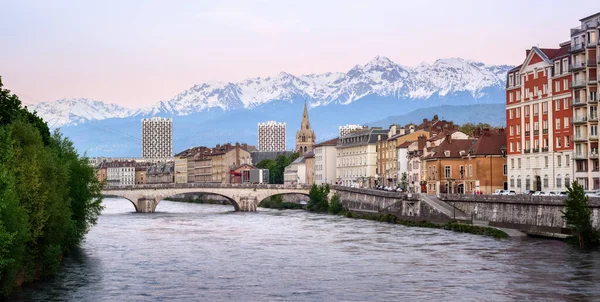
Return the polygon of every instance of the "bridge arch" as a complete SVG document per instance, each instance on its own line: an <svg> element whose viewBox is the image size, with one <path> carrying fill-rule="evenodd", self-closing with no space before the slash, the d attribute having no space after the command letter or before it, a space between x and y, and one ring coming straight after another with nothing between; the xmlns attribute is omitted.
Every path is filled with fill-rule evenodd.
<svg viewBox="0 0 600 302"><path fill-rule="evenodd" d="M166 195L164 195L156 197L157 201L157 206L160 201L173 196L183 194L199 194L214 195L222 197L226 199L231 202L232 206L233 206L235 211L240 211L240 206L238 202L230 196L224 195L225 194L216 193L208 191L201 191L193 192L195 191L191 191L189 192L181 193Z"/></svg>

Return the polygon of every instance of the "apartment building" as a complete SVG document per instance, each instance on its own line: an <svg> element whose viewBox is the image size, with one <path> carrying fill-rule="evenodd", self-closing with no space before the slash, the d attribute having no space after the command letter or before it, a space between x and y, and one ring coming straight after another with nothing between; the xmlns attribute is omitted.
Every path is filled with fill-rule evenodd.
<svg viewBox="0 0 600 302"><path fill-rule="evenodd" d="M142 119L142 158L165 158L172 157L172 118L167 118L156 117L152 118Z"/></svg>
<svg viewBox="0 0 600 302"><path fill-rule="evenodd" d="M423 157L422 163L426 168L427 195L433 195L445 193L472 194L478 192L484 194L490 194L499 189L506 189L507 185L506 148L506 134L504 129L485 129L479 137L464 139L452 139L451 134L447 134L445 139L428 154Z"/></svg>
<svg viewBox="0 0 600 302"><path fill-rule="evenodd" d="M388 131L378 127L354 131L347 135L339 138L336 149L337 153L336 158L336 171L337 183L346 186L373 187L376 183L380 172L377 167L377 142L383 140L387 139Z"/></svg>
<svg viewBox="0 0 600 302"><path fill-rule="evenodd" d="M258 123L258 151L286 151L286 123L284 122L269 121L262 123Z"/></svg>
<svg viewBox="0 0 600 302"><path fill-rule="evenodd" d="M509 189L521 193L529 190L540 191L563 191L568 183L573 180L573 112L571 88L572 80L569 51L571 43L567 42L561 44L559 48L549 49L534 47L526 51L526 57L522 64L509 71L507 75L506 104L507 148Z"/></svg>
<svg viewBox="0 0 600 302"><path fill-rule="evenodd" d="M599 33L600 27L600 13L580 19L581 25L570 30L570 46L569 51L571 62L573 106L572 122L574 130L573 143L574 147L573 154L575 171L574 176L576 181L586 189L600 189L600 176L598 152L598 84L600 57Z"/></svg>
<svg viewBox="0 0 600 302"><path fill-rule="evenodd" d="M165 163L160 163L149 166L147 170L147 184L174 183L174 162L163 162Z"/></svg>
<svg viewBox="0 0 600 302"><path fill-rule="evenodd" d="M336 148L339 138L333 138L335 139L328 140L315 145L314 151L315 157L315 182L317 185L328 184L334 184L336 180L336 157L337 153Z"/></svg>
<svg viewBox="0 0 600 302"><path fill-rule="evenodd" d="M349 125L339 126L339 137L345 136L354 131L359 130L367 129L368 127L363 125L351 124L347 124Z"/></svg>
<svg viewBox="0 0 600 302"><path fill-rule="evenodd" d="M203 147L205 146L191 148L181 152L175 156L176 160L174 170L175 180L181 182L187 176L187 183L230 183L232 179L230 172L234 170L242 164L252 165L252 159L250 153L246 149L249 147L245 144L236 143L235 145L229 143L222 145L218 144L213 148Z"/></svg>
<svg viewBox="0 0 600 302"><path fill-rule="evenodd" d="M107 185L114 186L126 186L135 184L135 173L136 163L133 161L114 161L112 162L103 162L99 165L99 169L106 169L106 177Z"/></svg>

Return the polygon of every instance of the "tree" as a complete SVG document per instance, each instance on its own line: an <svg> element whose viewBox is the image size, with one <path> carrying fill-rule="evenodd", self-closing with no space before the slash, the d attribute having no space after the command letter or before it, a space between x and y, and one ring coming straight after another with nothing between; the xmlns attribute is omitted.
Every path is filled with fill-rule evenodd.
<svg viewBox="0 0 600 302"><path fill-rule="evenodd" d="M567 225L574 233L578 239L579 246L583 248L598 240L598 234L593 227L591 221L591 211L588 206L588 199L582 186L575 182L573 182L571 186L567 188L567 196L565 200L565 210L561 212L563 213L562 218L566 221Z"/></svg>
<svg viewBox="0 0 600 302"><path fill-rule="evenodd" d="M330 191L329 185L322 186L318 186L315 184L313 184L309 192L309 202L307 208L309 211L314 212L327 213L329 208L328 195Z"/></svg>
<svg viewBox="0 0 600 302"><path fill-rule="evenodd" d="M408 186L408 176L406 172L403 172L401 178L401 182L402 190L406 190L406 189Z"/></svg>
<svg viewBox="0 0 600 302"><path fill-rule="evenodd" d="M343 209L343 205L341 201L340 197L338 193L335 193L332 197L330 201L329 208L329 213L332 214L339 214Z"/></svg>
<svg viewBox="0 0 600 302"><path fill-rule="evenodd" d="M288 157L284 155L279 155L275 160L267 159L263 160L256 165L257 168L265 169L269 170L270 179L270 183L275 184L284 184L284 171L286 167L290 165L293 161L299 157L299 154L295 152Z"/></svg>
<svg viewBox="0 0 600 302"><path fill-rule="evenodd" d="M480 123L476 124L472 123L466 123L459 127L459 129L460 131L469 135L471 135L475 130L479 128L479 129L492 128L491 125L490 125L486 123Z"/></svg>

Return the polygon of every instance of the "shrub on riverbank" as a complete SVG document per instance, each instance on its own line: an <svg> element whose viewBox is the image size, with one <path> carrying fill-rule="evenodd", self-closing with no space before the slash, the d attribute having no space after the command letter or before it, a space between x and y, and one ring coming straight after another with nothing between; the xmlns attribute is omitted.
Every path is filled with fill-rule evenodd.
<svg viewBox="0 0 600 302"><path fill-rule="evenodd" d="M303 205L295 203L287 202L283 201L283 196L281 195L274 195L262 201L259 205L259 207L284 210L282 209L303 209Z"/></svg>
<svg viewBox="0 0 600 302"><path fill-rule="evenodd" d="M591 211L588 204L588 198L583 187L574 181L568 189L567 196L565 200L565 209L562 216L568 226L572 231L577 239L577 244L582 248L584 248L598 243L600 235L592 226ZM568 242L572 242L574 240L567 240Z"/></svg>
<svg viewBox="0 0 600 302"><path fill-rule="evenodd" d="M324 186L323 185L319 186L313 184L309 192L309 201L307 207L308 210L312 212L327 213L329 209L329 202L328 195L330 191L330 188L328 184Z"/></svg>
<svg viewBox="0 0 600 302"><path fill-rule="evenodd" d="M363 214L359 214L345 211L343 216L350 218L364 219L377 221L403 225L405 226L444 229L448 230L479 235L483 235L501 239L510 237L504 232L494 228L477 226L452 222L444 224L440 224L424 221L412 221L399 219L396 215L390 214L377 215Z"/></svg>
<svg viewBox="0 0 600 302"><path fill-rule="evenodd" d="M27 111L16 96L4 89L0 79L0 296L9 294L19 283L50 275L56 272L64 255L81 242L88 230L95 222L102 209L101 202L101 185L97 180L94 169L88 165L86 158L80 158L70 141L56 132L51 135L47 124L35 114Z"/></svg>

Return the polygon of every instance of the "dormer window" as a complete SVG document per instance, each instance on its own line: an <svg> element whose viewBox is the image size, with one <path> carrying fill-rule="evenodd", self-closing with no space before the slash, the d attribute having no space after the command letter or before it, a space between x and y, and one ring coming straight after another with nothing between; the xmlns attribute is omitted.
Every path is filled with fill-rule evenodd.
<svg viewBox="0 0 600 302"><path fill-rule="evenodd" d="M445 150L444 153L445 157L450 157L450 150Z"/></svg>

